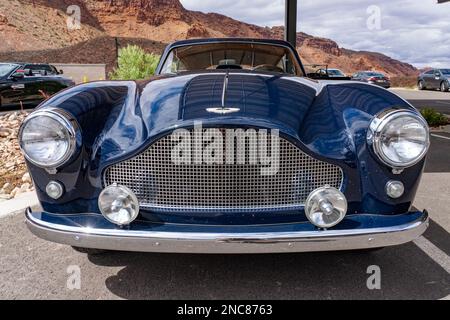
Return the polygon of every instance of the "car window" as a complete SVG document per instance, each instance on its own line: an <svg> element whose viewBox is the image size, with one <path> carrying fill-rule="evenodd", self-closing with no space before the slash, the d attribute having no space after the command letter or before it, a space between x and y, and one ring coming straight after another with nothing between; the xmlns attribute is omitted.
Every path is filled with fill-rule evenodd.
<svg viewBox="0 0 450 320"><path fill-rule="evenodd" d="M340 70L334 69L328 69L328 74L331 75L343 76L344 75Z"/></svg>
<svg viewBox="0 0 450 320"><path fill-rule="evenodd" d="M45 73L43 69L42 71L37 65L25 65L24 68L24 70L27 70L26 75L27 76L38 76L43 75L40 73Z"/></svg>
<svg viewBox="0 0 450 320"><path fill-rule="evenodd" d="M170 74L189 71L224 69L233 69L254 70L269 71L302 75L302 71L297 59L289 48L281 46L268 44L240 43L225 42L223 43L214 43L190 45L174 48L169 54L161 70L161 74Z"/></svg>
<svg viewBox="0 0 450 320"><path fill-rule="evenodd" d="M450 75L450 69L440 69L441 72L445 75Z"/></svg>
<svg viewBox="0 0 450 320"><path fill-rule="evenodd" d="M367 76L372 77L384 77L384 75L380 73L374 72L370 72L366 73Z"/></svg>
<svg viewBox="0 0 450 320"><path fill-rule="evenodd" d="M54 75L55 73L55 71L49 66L51 65L41 64L34 64L32 65L26 65L24 69L27 69L31 71L30 76L37 76Z"/></svg>
<svg viewBox="0 0 450 320"><path fill-rule="evenodd" d="M0 64L0 77L3 77L7 75L11 72L16 68L19 66L15 64Z"/></svg>
<svg viewBox="0 0 450 320"><path fill-rule="evenodd" d="M48 66L52 69L50 70L55 74L59 74L59 72L56 68L55 66L50 65Z"/></svg>
<svg viewBox="0 0 450 320"><path fill-rule="evenodd" d="M424 73L427 75L433 75L434 74L434 70L430 70Z"/></svg>

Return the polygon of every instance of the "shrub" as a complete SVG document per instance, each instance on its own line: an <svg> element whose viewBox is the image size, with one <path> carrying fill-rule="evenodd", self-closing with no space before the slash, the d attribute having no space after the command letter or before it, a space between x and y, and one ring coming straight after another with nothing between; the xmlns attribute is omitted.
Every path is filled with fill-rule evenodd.
<svg viewBox="0 0 450 320"><path fill-rule="evenodd" d="M392 87L405 88L416 88L417 86L417 77L413 76L403 76L399 77L392 77L391 80L391 85Z"/></svg>
<svg viewBox="0 0 450 320"><path fill-rule="evenodd" d="M146 53L141 47L134 45L129 45L126 47L119 49L118 66L114 71L109 74L110 79L115 80L139 80L148 78L154 74L158 64L160 57L152 53Z"/></svg>
<svg viewBox="0 0 450 320"><path fill-rule="evenodd" d="M444 115L431 108L426 108L421 110L421 113L429 125L431 127L435 127L443 125L447 125L449 123L449 119Z"/></svg>

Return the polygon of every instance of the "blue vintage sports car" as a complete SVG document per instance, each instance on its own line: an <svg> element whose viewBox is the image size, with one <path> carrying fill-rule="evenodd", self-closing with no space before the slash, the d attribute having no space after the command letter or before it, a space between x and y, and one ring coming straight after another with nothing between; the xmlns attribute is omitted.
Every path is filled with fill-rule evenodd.
<svg viewBox="0 0 450 320"><path fill-rule="evenodd" d="M26 210L27 227L38 237L79 248L154 252L228 253L264 253L370 249L406 243L420 236L428 226L428 214L412 208L430 142L428 126L417 110L398 96L378 86L348 81L319 81L308 79L296 50L284 41L241 39L204 39L180 41L168 46L162 57L155 77L146 81L93 82L70 88L45 101L22 125L19 138L43 211Z"/></svg>

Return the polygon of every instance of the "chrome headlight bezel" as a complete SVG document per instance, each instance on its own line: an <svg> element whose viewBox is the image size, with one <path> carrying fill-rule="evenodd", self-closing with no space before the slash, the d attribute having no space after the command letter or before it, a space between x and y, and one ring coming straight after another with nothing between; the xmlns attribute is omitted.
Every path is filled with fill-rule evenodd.
<svg viewBox="0 0 450 320"><path fill-rule="evenodd" d="M367 141L370 146L377 157L382 163L394 169L403 169L411 167L420 162L426 155L430 146L429 128L426 120L421 115L409 110L403 109L390 109L384 111L377 115L375 117L371 122L367 134ZM411 117L424 127L426 133L425 140L425 146L419 155L411 161L399 163L392 160L385 155L382 149L382 142L381 140L383 132L386 127L391 121L401 118L402 117Z"/></svg>
<svg viewBox="0 0 450 320"><path fill-rule="evenodd" d="M76 151L77 145L77 138L81 136L78 124L74 118L64 110L57 108L47 108L44 110L39 110L32 113L27 117L21 126L19 132L19 145L23 155L30 163L41 168L48 169L56 169L67 163L72 158ZM22 138L24 130L29 122L40 117L47 117L59 123L63 127L67 134L68 141L68 146L63 155L54 162L40 161L32 157L25 151Z"/></svg>

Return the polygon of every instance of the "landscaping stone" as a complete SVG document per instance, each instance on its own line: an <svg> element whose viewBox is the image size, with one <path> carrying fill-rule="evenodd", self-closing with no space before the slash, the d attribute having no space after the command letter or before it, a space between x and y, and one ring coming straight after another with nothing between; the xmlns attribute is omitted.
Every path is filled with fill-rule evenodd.
<svg viewBox="0 0 450 320"><path fill-rule="evenodd" d="M21 124L28 114L28 112L11 112L0 115L0 198L0 202L8 200L30 191L34 190L31 178L29 174L23 157L20 151L18 140L18 132Z"/></svg>

